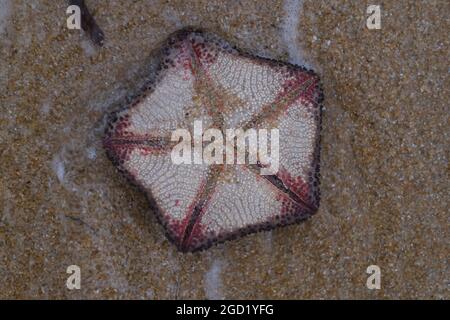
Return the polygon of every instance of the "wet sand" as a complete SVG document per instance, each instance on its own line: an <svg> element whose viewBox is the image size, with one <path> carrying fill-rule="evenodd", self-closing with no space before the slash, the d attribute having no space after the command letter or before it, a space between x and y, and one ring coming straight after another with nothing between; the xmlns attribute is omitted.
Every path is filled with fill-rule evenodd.
<svg viewBox="0 0 450 320"><path fill-rule="evenodd" d="M0 152L0 298L136 298L153 299L176 298L264 298L287 299L312 298L448 298L449 188L449 114L448 39L450 4L446 1L379 1L382 11L381 30L367 30L366 23L368 2L360 1L258 1L243 1L230 4L209 0L190 3L183 1L145 1L133 3L114 1L86 1L106 37L103 48L96 47L82 32L66 29L66 1L0 1ZM325 96L321 154L322 200L319 212L308 222L252 235L193 254L178 253L149 209L144 196L119 175L104 153L100 142L105 124L105 114L145 79L148 54L172 32L186 26L204 28L255 54L294 63L306 63L317 71L323 80ZM66 289L66 267L74 264L81 267L82 277L81 290ZM382 269L381 290L368 290L366 268L373 263Z"/></svg>

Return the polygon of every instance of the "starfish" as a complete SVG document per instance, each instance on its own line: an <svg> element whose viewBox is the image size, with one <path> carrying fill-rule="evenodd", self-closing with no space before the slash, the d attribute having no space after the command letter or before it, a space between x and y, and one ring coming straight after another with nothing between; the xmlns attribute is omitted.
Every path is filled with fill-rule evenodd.
<svg viewBox="0 0 450 320"><path fill-rule="evenodd" d="M103 144L109 157L122 173L143 190L170 240L183 252L205 249L216 243L259 231L299 222L316 213L319 203L321 104L323 97L319 77L312 71L299 66L250 55L236 48L212 33L185 29L171 35L162 47L158 71L135 99L110 115ZM171 139L172 132L178 128L192 128L194 121L200 119L208 126L225 132L225 128L277 128L279 132L279 170L272 175L261 175L261 169L265 166L259 161L253 164L174 164L170 155L175 143Z"/></svg>

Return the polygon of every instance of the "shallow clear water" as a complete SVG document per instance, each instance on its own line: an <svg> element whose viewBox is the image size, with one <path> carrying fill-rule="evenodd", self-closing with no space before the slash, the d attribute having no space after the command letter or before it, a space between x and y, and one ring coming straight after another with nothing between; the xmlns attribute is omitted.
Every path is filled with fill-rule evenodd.
<svg viewBox="0 0 450 320"><path fill-rule="evenodd" d="M1 163L0 170L0 297L19 298L151 298L448 298L448 168L449 115L448 108L448 4L444 1L383 1L381 30L366 29L366 5L358 1L244 1L228 4L217 1L172 1L141 1L133 3L114 1L86 2L107 37L102 49L94 45L82 32L66 29L66 1L44 1L34 2L2 0L0 4L0 136ZM142 195L121 177L106 157L100 143L105 124L105 114L145 80L150 52L172 32L186 26L204 27L254 54L294 63L305 63L318 71L323 79L325 99L322 139L322 202L318 214L305 223L256 234L194 254L180 254L167 240ZM69 291L65 286L67 265L79 265L82 272L81 290ZM382 290L368 290L366 268L373 264L380 266L382 273Z"/></svg>

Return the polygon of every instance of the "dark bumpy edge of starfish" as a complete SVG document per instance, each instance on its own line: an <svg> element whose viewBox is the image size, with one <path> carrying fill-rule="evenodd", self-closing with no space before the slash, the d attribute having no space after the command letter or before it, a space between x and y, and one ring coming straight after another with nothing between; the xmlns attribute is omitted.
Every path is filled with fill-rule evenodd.
<svg viewBox="0 0 450 320"><path fill-rule="evenodd" d="M288 65L289 67L304 71L318 79L314 89L319 93L315 102L318 105L319 111L316 119L318 123L317 128L317 136L312 165L314 178L315 182L312 194L314 207L309 207L307 211L302 211L283 217L277 216L269 222L265 222L242 228L232 232L216 235L214 239L208 238L198 246L194 248L189 248L185 247L177 241L177 234L172 234L168 226L168 222L165 221L161 211L153 197L149 193L140 183L136 181L135 177L122 168L122 163L118 156L114 153L105 144L105 148L107 156L126 179L144 193L149 203L150 208L155 214L158 221L162 226L167 237L177 248L180 252L195 252L207 249L214 245L238 238L253 233L270 230L276 227L289 225L301 222L309 218L317 212L320 201L320 153L321 149L320 145L321 139L323 104L324 96L322 86L320 79L316 73L311 69L285 62L281 62L271 59L254 55L232 46L232 49L238 51L240 55L263 61L274 66L279 66ZM114 127L114 123L118 121L118 114L140 103L148 95L154 90L153 84L156 84L163 68L163 60L171 45L182 40L191 33L206 34L210 34L202 29L187 27L171 34L155 53L154 56L158 62L158 66L154 75L150 77L137 94L132 97L127 99L127 103L113 111L108 115L107 126L105 130L105 135L104 144ZM271 175L265 178L270 180ZM283 188L282 181L280 188ZM272 182L274 185L278 182Z"/></svg>

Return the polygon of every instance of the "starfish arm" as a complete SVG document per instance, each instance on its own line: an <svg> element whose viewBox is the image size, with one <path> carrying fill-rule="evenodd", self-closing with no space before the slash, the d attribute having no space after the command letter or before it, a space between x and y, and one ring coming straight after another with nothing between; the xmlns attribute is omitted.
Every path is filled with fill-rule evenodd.
<svg viewBox="0 0 450 320"><path fill-rule="evenodd" d="M165 155L143 154L136 150L130 154L129 159L125 162L123 166L126 171L130 173L135 183L144 190L148 197L152 200L155 211L159 220L163 225L169 238L178 248L182 249L184 238L190 233L189 226L196 212L196 208L208 182L209 167L205 165L187 164L173 164L169 155Z"/></svg>
<svg viewBox="0 0 450 320"><path fill-rule="evenodd" d="M190 236L185 245L185 250L192 251L206 248L215 242L222 242L231 238L260 230L272 228L276 226L289 224L307 218L311 213L308 208L290 198L288 194L275 187L262 176L256 175L244 165L229 167L220 178L194 225Z"/></svg>

